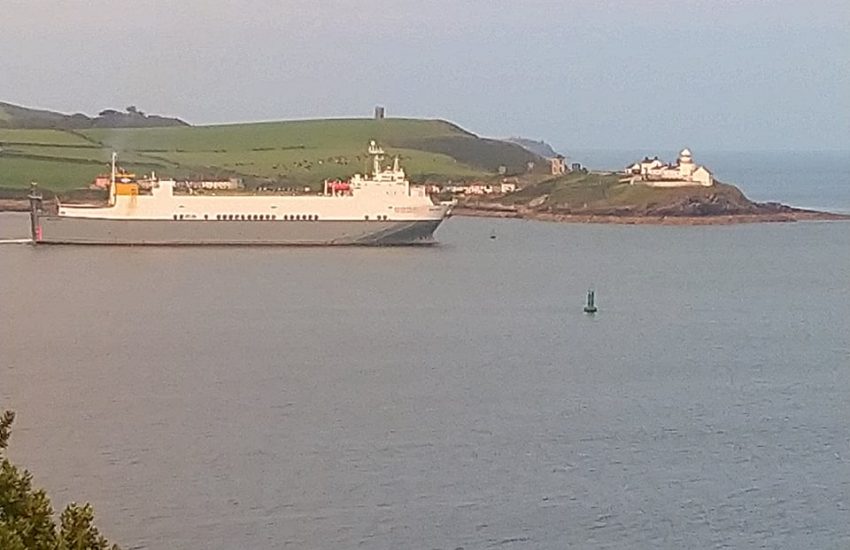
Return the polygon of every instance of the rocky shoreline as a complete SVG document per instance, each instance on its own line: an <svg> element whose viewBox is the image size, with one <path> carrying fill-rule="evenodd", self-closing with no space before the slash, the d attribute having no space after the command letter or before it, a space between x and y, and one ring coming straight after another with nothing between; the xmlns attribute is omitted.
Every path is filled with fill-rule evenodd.
<svg viewBox="0 0 850 550"><path fill-rule="evenodd" d="M539 211L529 208L520 207L512 208L499 205L498 207L476 207L463 206L457 207L452 211L452 216L508 218L567 223L589 223L635 225L701 226L706 225L729 225L751 223L782 223L802 221L850 221L850 215L839 214L783 207L781 211L754 213L746 213L714 215L656 215L648 214L642 215L591 213L563 213Z"/></svg>

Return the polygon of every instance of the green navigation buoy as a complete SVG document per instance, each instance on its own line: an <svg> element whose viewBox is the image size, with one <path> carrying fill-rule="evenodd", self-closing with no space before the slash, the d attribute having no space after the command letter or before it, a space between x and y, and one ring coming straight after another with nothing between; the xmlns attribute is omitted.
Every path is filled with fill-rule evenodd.
<svg viewBox="0 0 850 550"><path fill-rule="evenodd" d="M597 308L595 305L595 293L593 290L589 290L587 294L587 301L584 310L585 313L592 314L597 312Z"/></svg>

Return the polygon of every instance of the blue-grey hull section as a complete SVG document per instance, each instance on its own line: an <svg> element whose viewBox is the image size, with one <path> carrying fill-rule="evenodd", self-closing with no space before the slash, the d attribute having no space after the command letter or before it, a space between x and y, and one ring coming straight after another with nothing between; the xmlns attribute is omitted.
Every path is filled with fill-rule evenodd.
<svg viewBox="0 0 850 550"><path fill-rule="evenodd" d="M39 216L40 243L55 244L140 245L399 245L433 244L433 234L442 220L401 221L222 221L122 220L95 218L76 218L57 216Z"/></svg>

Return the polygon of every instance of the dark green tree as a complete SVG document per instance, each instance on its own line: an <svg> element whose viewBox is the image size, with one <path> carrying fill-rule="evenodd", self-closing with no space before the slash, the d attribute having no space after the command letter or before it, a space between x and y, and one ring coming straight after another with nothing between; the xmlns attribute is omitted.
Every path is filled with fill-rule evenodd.
<svg viewBox="0 0 850 550"><path fill-rule="evenodd" d="M20 469L9 461L6 452L15 415L10 411L5 411L0 418L0 550L100 550L119 549L116 545L111 546L95 527L92 507L87 504L82 506L72 503L62 512L58 527L54 522L52 505L45 492L32 486L32 476L26 469Z"/></svg>

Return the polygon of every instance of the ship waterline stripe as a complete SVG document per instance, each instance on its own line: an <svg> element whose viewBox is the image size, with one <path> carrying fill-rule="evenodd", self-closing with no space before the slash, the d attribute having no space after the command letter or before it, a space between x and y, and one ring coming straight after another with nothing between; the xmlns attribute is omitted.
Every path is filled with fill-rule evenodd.
<svg viewBox="0 0 850 550"><path fill-rule="evenodd" d="M289 223L277 221L231 221L199 220L205 223L177 222L170 220L116 220L93 218L72 218L57 216L40 216L39 220L42 231L40 243L51 244L177 245L391 245L429 244L433 242L433 233L443 220L389 221L305 221Z"/></svg>

